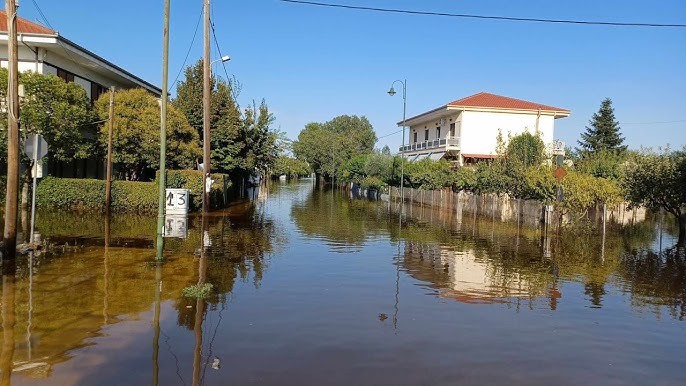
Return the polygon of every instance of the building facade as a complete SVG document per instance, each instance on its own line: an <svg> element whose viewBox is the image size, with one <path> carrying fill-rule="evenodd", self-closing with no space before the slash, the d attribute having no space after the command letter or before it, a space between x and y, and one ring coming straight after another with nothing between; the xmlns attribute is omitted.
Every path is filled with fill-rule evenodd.
<svg viewBox="0 0 686 386"><path fill-rule="evenodd" d="M424 158L449 160L455 164L462 165L496 157L497 139L499 132L505 142L509 136L515 136L525 132L538 133L551 154L558 154L564 151L564 144L554 139L554 120L570 116L570 110L483 92L448 103L448 104L410 118L406 120L405 126L409 127L409 142L399 148L400 154L412 160L416 160ZM403 122L399 122L398 126L403 126Z"/></svg>
<svg viewBox="0 0 686 386"><path fill-rule="evenodd" d="M22 18L17 17L18 67L20 72L30 71L42 74L53 74L68 82L73 82L82 86L92 103L113 86L117 89L142 87L158 97L161 95L161 89L92 52L61 36L58 32ZM104 178L104 164L98 159L77 161L70 163L48 161L48 174L61 177ZM0 11L0 65L6 68L8 64L7 57L7 46L8 38L7 17L5 11Z"/></svg>

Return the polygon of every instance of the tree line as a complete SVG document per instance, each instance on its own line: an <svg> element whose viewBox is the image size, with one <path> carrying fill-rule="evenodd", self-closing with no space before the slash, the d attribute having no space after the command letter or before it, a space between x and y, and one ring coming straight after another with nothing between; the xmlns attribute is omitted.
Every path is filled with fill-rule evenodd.
<svg viewBox="0 0 686 386"><path fill-rule="evenodd" d="M563 165L566 175L560 182L553 175L553 170L557 167L538 134L526 132L505 141L499 134L496 159L473 166L456 168L445 160L433 161L427 158L411 162L400 156L392 156L387 148L374 150L375 134L366 117L341 116L324 123L309 123L300 133L293 145L294 159L306 162L311 170L326 181L359 184L362 188L384 190L391 186L399 186L403 168L405 186L420 189L436 189L449 188L455 191L468 191L480 194L491 193L516 198L537 200L554 206L555 210L572 218L581 218L590 207L597 205L613 206L623 201L654 210L664 210L674 216L679 226L679 239L682 244L686 241L686 147L679 150L666 149L633 151L626 148L611 102L609 98L602 101L600 109L592 117L576 148L567 150L567 159Z"/></svg>
<svg viewBox="0 0 686 386"><path fill-rule="evenodd" d="M106 156L109 109L109 93L104 94L92 104L83 88L76 83L64 81L55 75L28 72L20 74L20 82L24 87L25 95L20 102L20 126L23 139L30 133L40 133L49 144L49 156L53 161L69 162L83 160L104 160ZM229 174L235 181L256 173L265 174L274 163L278 154L278 132L271 128L274 118L264 100L241 108L237 102L240 86L236 80L213 77L211 81L211 171ZM115 178L124 180L147 181L154 179L159 163L160 108L158 98L144 89L116 90L114 102L113 137L113 163ZM202 59L185 69L185 77L178 84L167 113L167 169L194 169L202 157ZM0 69L0 98L6 97L7 83L7 69ZM0 163L6 162L6 130L1 130L0 138ZM29 158L21 155L25 171L30 169ZM0 113L6 119L7 110Z"/></svg>

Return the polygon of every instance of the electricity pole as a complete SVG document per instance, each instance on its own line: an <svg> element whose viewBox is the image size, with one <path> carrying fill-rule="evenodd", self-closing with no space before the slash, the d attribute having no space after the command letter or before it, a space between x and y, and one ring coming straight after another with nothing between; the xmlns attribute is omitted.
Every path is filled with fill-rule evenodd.
<svg viewBox="0 0 686 386"><path fill-rule="evenodd" d="M165 211L166 166L166 130L167 126L168 80L168 63L169 41L169 16L170 0L165 0L164 11L163 44L163 56L162 81L160 134L160 153L159 176L158 222L157 223L157 260L162 260L164 244L163 232Z"/></svg>
<svg viewBox="0 0 686 386"><path fill-rule="evenodd" d="M19 136L18 123L19 107L18 84L18 60L16 19L17 15L17 6L15 0L6 0L5 10L6 10L8 33L8 81L7 100L8 120L7 129L8 133L7 144L7 167L6 200L4 232L3 238L4 244L4 256L12 260L16 254L17 220L18 211L19 165Z"/></svg>
<svg viewBox="0 0 686 386"><path fill-rule="evenodd" d="M203 70L203 171L204 177L202 182L203 188L203 196L202 207L203 213L209 212L210 204L210 199L209 188L207 185L211 170L210 165L210 108L211 88L210 37L210 0L204 0L204 47Z"/></svg>
<svg viewBox="0 0 686 386"><path fill-rule="evenodd" d="M112 152L113 130L114 108L114 97L115 89L112 85L110 89L108 113L108 134L107 153L106 176L106 190L105 195L106 215L109 217L111 205L111 195L112 173Z"/></svg>

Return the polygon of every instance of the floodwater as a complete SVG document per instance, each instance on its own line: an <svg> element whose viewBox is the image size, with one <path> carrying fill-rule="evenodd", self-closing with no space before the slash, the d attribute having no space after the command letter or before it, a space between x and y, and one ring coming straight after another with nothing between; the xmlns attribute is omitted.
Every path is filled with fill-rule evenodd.
<svg viewBox="0 0 686 386"><path fill-rule="evenodd" d="M168 239L163 264L154 263L155 218L115 216L107 226L101 216L38 213L37 228L44 242L59 245L46 253L3 263L1 310L2 328L0 369L1 385L349 385L582 385L686 385L686 256L675 248L674 225L661 226L656 219L609 230L606 237L570 232L543 238L539 230L465 213L459 215L415 206L401 223L395 207L385 202L349 198L346 192L321 190L304 181L273 186L253 201L243 201L208 218L190 217L186 239ZM184 297L184 290L200 282L213 285L208 298Z"/></svg>

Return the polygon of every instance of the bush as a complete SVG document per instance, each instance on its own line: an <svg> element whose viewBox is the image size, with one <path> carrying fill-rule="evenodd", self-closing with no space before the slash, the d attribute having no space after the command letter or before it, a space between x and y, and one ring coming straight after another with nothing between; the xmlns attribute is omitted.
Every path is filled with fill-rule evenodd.
<svg viewBox="0 0 686 386"><path fill-rule="evenodd" d="M419 161L409 163L405 169L406 178L409 180L411 186L416 188L429 190L438 189L451 186L454 179L449 163L444 160L434 161L425 158Z"/></svg>
<svg viewBox="0 0 686 386"><path fill-rule="evenodd" d="M106 182L102 180L46 177L39 184L36 191L36 201L39 208L84 211L105 211L105 194ZM112 211L119 212L156 213L158 206L158 191L157 180L153 182L112 181ZM191 197L190 207L191 211L200 209L202 204L202 172L193 170L173 170L167 172L167 188L182 188L189 189ZM228 188L231 184L228 180L228 176L221 174L212 174L214 181L211 188L211 199L214 208L222 207L224 202L224 187Z"/></svg>
<svg viewBox="0 0 686 386"><path fill-rule="evenodd" d="M64 178L46 177L39 182L36 192L36 203L39 208L51 208L67 210L100 211L104 211L105 207L105 180Z"/></svg>

